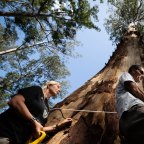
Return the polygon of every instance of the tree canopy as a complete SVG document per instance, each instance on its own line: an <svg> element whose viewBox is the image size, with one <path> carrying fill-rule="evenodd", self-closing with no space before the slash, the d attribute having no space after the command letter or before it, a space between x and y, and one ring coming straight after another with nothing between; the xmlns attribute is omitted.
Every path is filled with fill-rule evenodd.
<svg viewBox="0 0 144 144"><path fill-rule="evenodd" d="M111 1L110 13L109 17L106 19L105 26L107 31L110 35L110 41L111 39L114 43L118 43L120 40L120 39L126 31L130 23L134 23L138 28L141 35L142 37L144 34L144 1L142 0L116 0L112 2Z"/></svg>
<svg viewBox="0 0 144 144"><path fill-rule="evenodd" d="M35 42L42 42L47 41L49 49L56 49L56 48L64 53L65 49L66 42L73 39L75 35L77 30L82 28L83 26L87 28L93 28L97 30L98 30L98 27L93 23L92 18L96 20L97 20L97 14L98 10L97 6L93 6L91 9L89 2L86 0L77 1L71 0L67 2L64 1L66 0L57 1L59 0L42 0L22 1L13 0L11 1L1 1L0 3L1 7L0 16L4 16L1 25L2 29L3 27L3 31L2 38L7 41L7 45L8 44L12 41L12 37L14 42L18 39L21 39L21 35L20 37L19 32L20 30L23 34L23 44L28 43L32 44ZM7 48L9 47L4 47Z"/></svg>
<svg viewBox="0 0 144 144"><path fill-rule="evenodd" d="M22 1L12 0L8 1L6 0L2 0L0 3L0 28L1 32L0 37L0 56L1 54L0 63L0 97L2 98L9 95L13 94L17 89L22 87L27 86L34 84L41 84L48 80L63 80L69 73L66 67L65 62L69 56L73 56L73 45L77 44L75 37L77 31L83 27L91 29L99 30L99 28L95 25L95 21L98 21L97 12L98 14L98 5L90 6L89 0L68 0L70 1L62 0L28 0Z"/></svg>

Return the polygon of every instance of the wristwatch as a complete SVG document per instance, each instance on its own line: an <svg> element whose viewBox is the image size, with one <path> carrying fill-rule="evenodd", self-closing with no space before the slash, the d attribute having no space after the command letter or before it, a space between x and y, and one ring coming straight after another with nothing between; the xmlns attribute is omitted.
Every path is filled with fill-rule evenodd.
<svg viewBox="0 0 144 144"><path fill-rule="evenodd" d="M31 119L34 120L38 121L38 119L33 116Z"/></svg>

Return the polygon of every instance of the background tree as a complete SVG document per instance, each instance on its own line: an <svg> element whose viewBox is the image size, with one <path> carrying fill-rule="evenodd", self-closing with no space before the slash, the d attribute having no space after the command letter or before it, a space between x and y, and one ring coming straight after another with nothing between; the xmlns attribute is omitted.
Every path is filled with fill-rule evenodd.
<svg viewBox="0 0 144 144"><path fill-rule="evenodd" d="M33 84L41 84L48 80L55 80L62 81L69 73L65 65L65 60L67 60L68 56L73 56L73 45L77 44L75 37L77 31L83 27L91 29L99 30L97 26L94 23L94 21L98 21L97 15L98 11L98 7L96 5L91 7L88 0L71 0L67 1L63 0L32 0L20 1L14 0L8 1L4 0L0 2L0 17L1 15L0 28L1 32L0 37L0 52L1 56L0 61L1 62L0 67L0 98L7 96L15 92L19 88Z"/></svg>
<svg viewBox="0 0 144 144"><path fill-rule="evenodd" d="M144 34L144 1L142 0L116 0L112 2L111 1L110 11L110 15L106 20L105 25L106 29L110 36L110 40L112 40L114 44L115 43L119 43L121 38L126 31L129 24L132 23L136 25L137 25L138 31L139 31L141 36L143 36Z"/></svg>

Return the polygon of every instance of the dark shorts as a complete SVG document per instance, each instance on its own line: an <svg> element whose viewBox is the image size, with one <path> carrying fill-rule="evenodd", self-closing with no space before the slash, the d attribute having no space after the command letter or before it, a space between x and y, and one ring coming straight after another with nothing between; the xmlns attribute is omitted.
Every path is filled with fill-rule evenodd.
<svg viewBox="0 0 144 144"><path fill-rule="evenodd" d="M122 115L120 119L119 126L121 134L124 136L126 143L127 144L144 144L144 105L136 105L132 107L127 111L125 111Z"/></svg>

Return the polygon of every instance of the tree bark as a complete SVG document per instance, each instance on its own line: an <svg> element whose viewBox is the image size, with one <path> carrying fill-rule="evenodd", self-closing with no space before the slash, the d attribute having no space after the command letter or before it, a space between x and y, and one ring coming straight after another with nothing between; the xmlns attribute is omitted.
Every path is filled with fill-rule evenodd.
<svg viewBox="0 0 144 144"><path fill-rule="evenodd" d="M141 41L139 36L134 33L127 32L121 40L116 49L113 53L108 62L103 69L70 95L63 101L55 106L55 108L67 109L86 110L97 111L99 112L76 111L62 110L64 117L69 117L73 118L73 122L71 127L58 132L46 143L49 144L123 144L122 137L119 132L119 127L118 123L119 119L115 107L115 89L119 78L123 71L127 71L129 67L133 64L139 64L144 65L144 45ZM64 119L59 110L54 110L56 111L51 112L49 116L48 121L46 125L50 125L61 122ZM105 113L107 112L115 112L113 113Z"/></svg>

